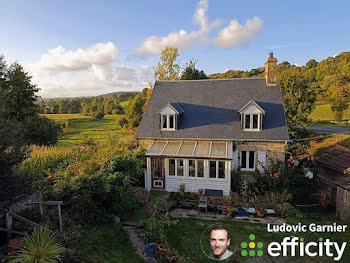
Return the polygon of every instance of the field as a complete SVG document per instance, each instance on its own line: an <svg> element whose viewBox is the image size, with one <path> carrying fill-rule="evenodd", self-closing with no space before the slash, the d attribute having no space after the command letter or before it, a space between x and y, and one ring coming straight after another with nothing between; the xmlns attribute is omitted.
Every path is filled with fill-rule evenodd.
<svg viewBox="0 0 350 263"><path fill-rule="evenodd" d="M64 135L60 139L57 146L62 147L76 145L80 144L88 140L96 142L105 142L108 140L112 140L128 135L130 135L130 131L123 130L117 129L116 122L122 115L107 115L101 120L96 120L89 116L78 114L43 114L43 116L49 118L63 125L69 123L67 128L63 128Z"/></svg>
<svg viewBox="0 0 350 263"><path fill-rule="evenodd" d="M334 118L334 114L331 109L331 103L327 102L316 102L316 106L314 110L310 115L309 117L313 120L313 122L327 121L327 122L336 120ZM343 120L350 120L350 106L344 113Z"/></svg>

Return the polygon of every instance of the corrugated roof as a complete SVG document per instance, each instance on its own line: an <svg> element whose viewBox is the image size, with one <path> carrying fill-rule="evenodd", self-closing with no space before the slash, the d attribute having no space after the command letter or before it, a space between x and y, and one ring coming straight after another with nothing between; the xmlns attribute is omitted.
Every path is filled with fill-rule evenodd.
<svg viewBox="0 0 350 263"><path fill-rule="evenodd" d="M172 139L191 139L198 140L202 139L211 140L239 140L282 141L288 140L288 132L284 112L280 87L276 86L266 86L265 78L247 78L243 79L205 80L169 81L156 81L148 106L140 124L136 137L141 138ZM238 110L250 100L254 100L266 113L263 119L263 130L258 132L242 131L239 116ZM176 131L161 131L159 127L160 117L158 113L163 106L170 102L176 102L184 112L179 119L178 128Z"/></svg>

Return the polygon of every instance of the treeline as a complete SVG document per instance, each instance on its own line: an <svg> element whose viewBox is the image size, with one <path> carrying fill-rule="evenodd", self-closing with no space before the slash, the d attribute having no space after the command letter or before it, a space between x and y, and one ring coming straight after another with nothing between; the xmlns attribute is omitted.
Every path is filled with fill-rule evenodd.
<svg viewBox="0 0 350 263"><path fill-rule="evenodd" d="M332 109L338 121L342 120L343 112L349 107L350 93L350 52L343 52L336 56L327 58L319 62L313 59L309 60L305 66L300 66L292 65L286 61L279 64L278 65L277 83L281 86L284 97L285 103L288 102L292 103L292 98L299 90L291 87L297 87L297 85L307 91L307 96L311 99L310 102L315 101L323 101L332 102ZM229 70L224 73L216 73L208 76L211 79L237 78L260 77L264 77L264 67L253 69L249 71L235 70ZM289 94L291 99L291 100L287 102ZM312 110L313 102L310 108L309 106L308 109ZM307 115L308 110L302 115Z"/></svg>
<svg viewBox="0 0 350 263"><path fill-rule="evenodd" d="M103 114L119 114L123 113L123 109L120 105L121 102L126 101L136 96L139 92L126 92L118 95L116 94L111 94L103 95L92 97L60 98L43 100L38 103L40 109L40 113L47 114L76 114L78 113L92 116L98 113Z"/></svg>

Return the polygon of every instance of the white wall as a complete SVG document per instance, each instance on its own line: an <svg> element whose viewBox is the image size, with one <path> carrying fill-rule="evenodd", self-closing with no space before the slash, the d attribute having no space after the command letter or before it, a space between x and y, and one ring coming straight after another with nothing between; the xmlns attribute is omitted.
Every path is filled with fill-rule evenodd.
<svg viewBox="0 0 350 263"><path fill-rule="evenodd" d="M209 160L204 160L204 177L202 178L193 177L189 177L188 172L188 160L185 160L184 165L184 169L185 171L184 176L180 177L181 176L169 176L168 165L168 159L166 159L166 170L165 187L166 191L173 192L178 191L181 184L186 184L185 191L188 192L198 192L198 189L209 189L222 190L224 195L228 197L230 190L231 178L230 173L231 175L231 161L225 161L225 179L215 179L209 178Z"/></svg>

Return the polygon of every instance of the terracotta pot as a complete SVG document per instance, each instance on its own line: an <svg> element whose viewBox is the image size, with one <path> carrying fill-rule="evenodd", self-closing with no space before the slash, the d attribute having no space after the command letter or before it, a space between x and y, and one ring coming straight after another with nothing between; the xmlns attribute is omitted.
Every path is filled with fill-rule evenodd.
<svg viewBox="0 0 350 263"><path fill-rule="evenodd" d="M223 207L222 212L223 215L227 215L228 211L225 207L224 209Z"/></svg>
<svg viewBox="0 0 350 263"><path fill-rule="evenodd" d="M167 244L159 244L158 246L158 250L160 255L165 255L166 253L169 249L169 245Z"/></svg>
<svg viewBox="0 0 350 263"><path fill-rule="evenodd" d="M257 217L262 218L266 215L265 214L264 212L256 211L257 213Z"/></svg>

